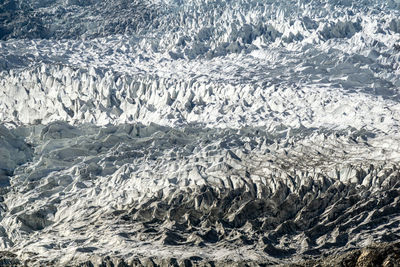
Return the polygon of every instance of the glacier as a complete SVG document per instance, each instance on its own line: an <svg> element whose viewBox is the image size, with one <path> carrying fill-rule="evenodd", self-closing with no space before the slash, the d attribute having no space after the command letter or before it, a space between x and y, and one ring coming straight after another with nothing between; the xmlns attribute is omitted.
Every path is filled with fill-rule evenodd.
<svg viewBox="0 0 400 267"><path fill-rule="evenodd" d="M0 257L6 266L238 266L293 265L306 261L341 255L376 244L391 244L400 238L400 204L400 2L392 0L331 1L323 0L269 1L249 0L145 0L137 1L115 0L88 1L72 0L5 0L0 5L0 246ZM375 265L394 260L388 256Z"/></svg>

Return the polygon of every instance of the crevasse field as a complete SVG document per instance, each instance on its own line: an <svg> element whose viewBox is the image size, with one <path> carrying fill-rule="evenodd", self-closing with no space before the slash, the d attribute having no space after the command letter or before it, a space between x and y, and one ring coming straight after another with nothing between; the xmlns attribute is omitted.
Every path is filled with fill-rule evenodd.
<svg viewBox="0 0 400 267"><path fill-rule="evenodd" d="M393 242L400 238L400 1L386 0L264 0L28 0L2 0L0 6L0 246L3 266L99 266L250 266L299 263L303 260L341 254L376 243Z"/></svg>

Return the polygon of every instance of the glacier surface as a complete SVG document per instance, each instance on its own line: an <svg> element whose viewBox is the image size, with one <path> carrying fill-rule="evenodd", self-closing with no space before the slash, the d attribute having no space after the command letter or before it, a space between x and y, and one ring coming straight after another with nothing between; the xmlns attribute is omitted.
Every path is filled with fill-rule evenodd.
<svg viewBox="0 0 400 267"><path fill-rule="evenodd" d="M114 0L89 1L71 0L5 0L0 6L0 248L15 254L22 265L58 265L99 264L111 261L117 266L208 264L279 264L350 251L372 243L398 241L400 233L400 18L400 2L389 0L336 1L318 0L274 1L150 0L136 1Z"/></svg>

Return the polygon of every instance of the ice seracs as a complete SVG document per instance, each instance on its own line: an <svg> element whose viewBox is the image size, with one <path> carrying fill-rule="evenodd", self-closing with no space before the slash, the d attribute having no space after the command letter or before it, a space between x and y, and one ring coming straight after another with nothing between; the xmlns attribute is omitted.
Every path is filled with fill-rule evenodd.
<svg viewBox="0 0 400 267"><path fill-rule="evenodd" d="M16 254L13 260L28 265L40 265L119 264L138 265L240 264L244 262L277 264L359 248L371 242L390 242L399 238L399 122L400 116L399 93L399 13L396 1L205 1L139 1L102 0L95 4L90 1L7 1L0 5L0 16L7 19L0 24L0 199L0 248Z"/></svg>

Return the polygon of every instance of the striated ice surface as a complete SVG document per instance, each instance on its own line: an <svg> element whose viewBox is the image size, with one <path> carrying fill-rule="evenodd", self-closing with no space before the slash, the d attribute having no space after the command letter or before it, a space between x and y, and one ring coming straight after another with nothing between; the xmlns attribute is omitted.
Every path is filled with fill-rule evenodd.
<svg viewBox="0 0 400 267"><path fill-rule="evenodd" d="M345 252L378 242L390 242L400 239L400 221L400 1L337 1L261 1L251 0L229 1L191 0L128 1L120 0L83 1L77 0L6 0L0 3L0 250L16 253L19 263L31 266L45 265L112 264L116 266L167 266L257 264L293 263L304 259Z"/></svg>

